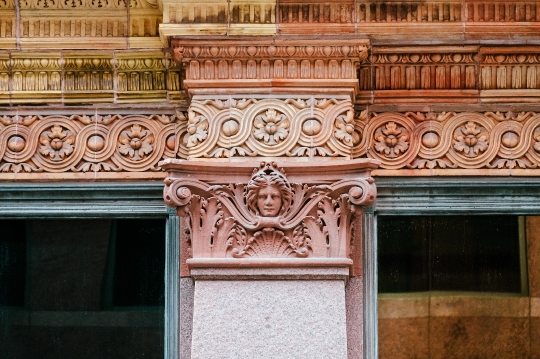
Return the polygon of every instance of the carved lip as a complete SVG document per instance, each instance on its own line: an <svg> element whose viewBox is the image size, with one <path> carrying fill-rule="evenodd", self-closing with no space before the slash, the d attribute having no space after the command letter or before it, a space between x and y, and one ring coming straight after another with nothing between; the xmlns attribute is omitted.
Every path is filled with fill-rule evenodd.
<svg viewBox="0 0 540 359"><path fill-rule="evenodd" d="M191 268L269 268L276 267L280 268L289 267L351 267L353 263L353 260L349 258L312 258L258 258L254 259L248 258L193 258L187 259L186 263Z"/></svg>
<svg viewBox="0 0 540 359"><path fill-rule="evenodd" d="M262 160L262 162L276 161L279 167L284 168L289 182L310 183L310 178L316 178L318 182L335 181L351 178L364 178L369 177L369 172L377 168L381 161L370 159L362 159L310 162L288 161L285 159L269 159ZM243 183L250 178L254 168L259 168L261 161L237 162L213 161L191 161L179 159L166 159L159 164L164 170L168 171L169 175L174 178L194 178L211 183L223 182L224 175L227 179L226 182L233 183Z"/></svg>

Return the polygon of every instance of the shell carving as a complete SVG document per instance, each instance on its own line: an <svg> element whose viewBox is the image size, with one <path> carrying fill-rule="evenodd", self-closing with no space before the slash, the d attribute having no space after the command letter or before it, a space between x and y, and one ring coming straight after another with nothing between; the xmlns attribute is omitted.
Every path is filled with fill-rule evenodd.
<svg viewBox="0 0 540 359"><path fill-rule="evenodd" d="M309 253L308 243L308 239L304 239L301 244L301 247L297 247L293 241L281 231L270 228L265 228L257 232L248 241L245 247L241 248L234 248L232 251L232 257L275 257L279 258L286 257L307 257Z"/></svg>

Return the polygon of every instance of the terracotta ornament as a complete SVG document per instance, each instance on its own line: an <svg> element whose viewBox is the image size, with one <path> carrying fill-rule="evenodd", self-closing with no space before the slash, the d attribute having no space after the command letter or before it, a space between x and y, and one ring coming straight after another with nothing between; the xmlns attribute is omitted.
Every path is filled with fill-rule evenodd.
<svg viewBox="0 0 540 359"><path fill-rule="evenodd" d="M170 175L165 182L164 198L168 205L177 208L177 213L187 220L188 228L187 243L193 258L350 258L353 224L359 217L362 207L373 203L377 192L373 180L369 175L369 169L375 168L376 164L369 160L333 161L325 165L314 166L304 163L288 163L303 172L293 175L315 184L290 182L284 170L274 162L263 162L242 182L233 182L240 177L239 172L246 173L252 163L235 163L229 167L234 174L227 184L227 174L221 174L220 184L211 184L204 182L205 178L212 179L209 174L216 171L213 183L222 169L220 162L203 162L167 160L162 163L163 168L168 170ZM334 174L318 177L322 172L321 168L336 170Z"/></svg>

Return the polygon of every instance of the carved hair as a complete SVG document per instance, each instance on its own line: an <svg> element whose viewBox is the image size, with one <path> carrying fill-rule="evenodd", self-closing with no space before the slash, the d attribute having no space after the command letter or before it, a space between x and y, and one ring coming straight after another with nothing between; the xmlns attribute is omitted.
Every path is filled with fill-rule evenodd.
<svg viewBox="0 0 540 359"><path fill-rule="evenodd" d="M282 205L279 211L278 215L282 215L287 211L291 204L292 196L292 191L290 185L284 176L273 171L270 174L259 172L253 176L247 185L246 190L246 199L248 208L257 215L261 215L257 205L257 201L260 189L271 186L277 187L280 193Z"/></svg>

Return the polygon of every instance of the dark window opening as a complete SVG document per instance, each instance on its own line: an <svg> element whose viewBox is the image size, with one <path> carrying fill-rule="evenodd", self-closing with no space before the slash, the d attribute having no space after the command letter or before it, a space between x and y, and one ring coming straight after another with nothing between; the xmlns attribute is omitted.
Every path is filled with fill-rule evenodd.
<svg viewBox="0 0 540 359"><path fill-rule="evenodd" d="M522 289L521 281L519 231L518 216L378 216L378 249L379 293L386 293L430 291L459 291L504 292L520 293Z"/></svg>
<svg viewBox="0 0 540 359"><path fill-rule="evenodd" d="M165 226L162 220L148 219L123 219L116 222L116 250L114 274L113 306L164 306L164 299Z"/></svg>
<svg viewBox="0 0 540 359"><path fill-rule="evenodd" d="M164 318L165 219L97 219L75 220L71 219L51 220L36 219L32 220L0 220L0 359L37 358L43 359L76 358L81 359L100 358L163 358Z"/></svg>

